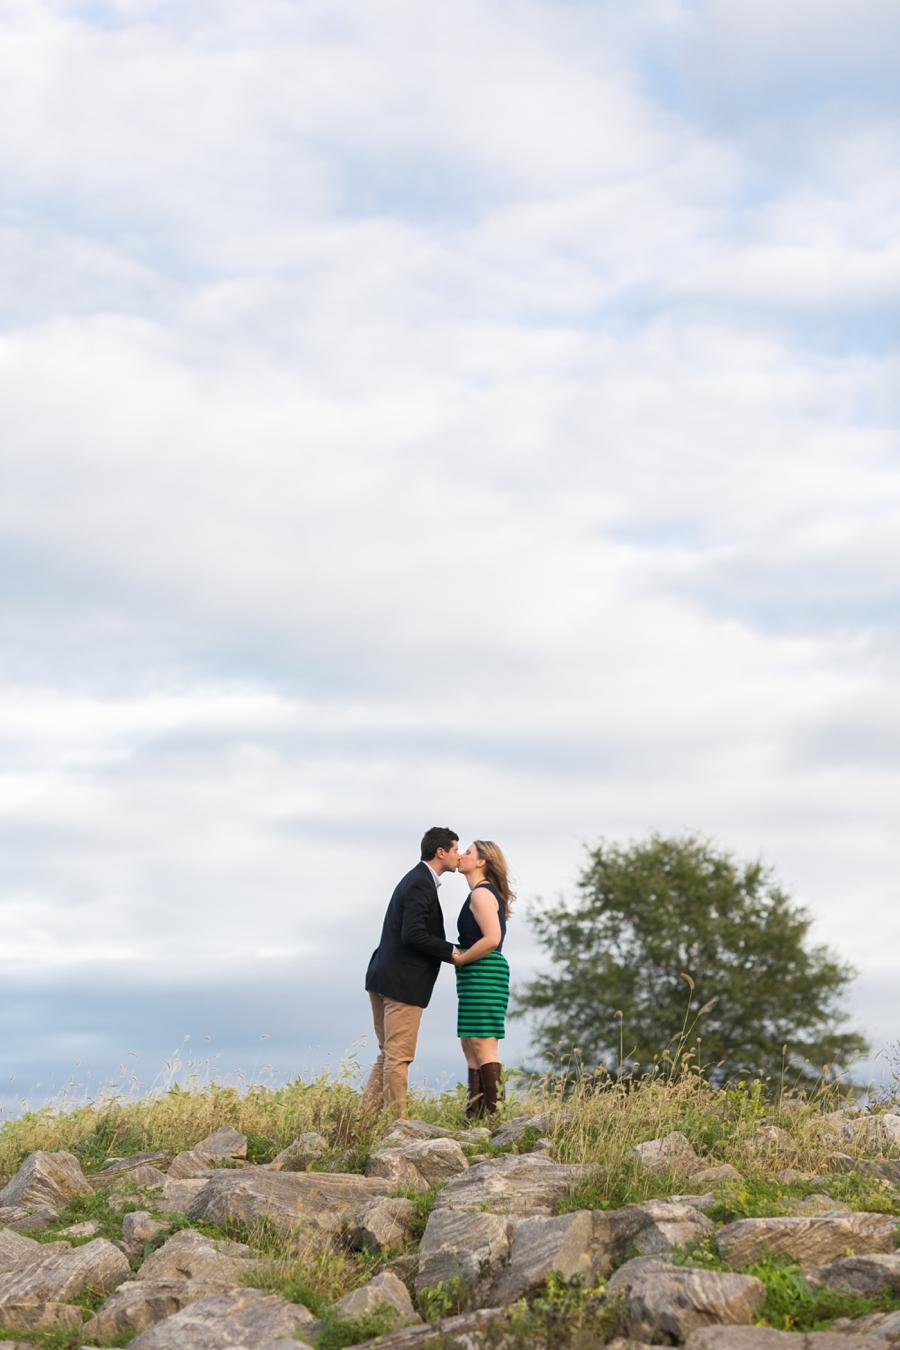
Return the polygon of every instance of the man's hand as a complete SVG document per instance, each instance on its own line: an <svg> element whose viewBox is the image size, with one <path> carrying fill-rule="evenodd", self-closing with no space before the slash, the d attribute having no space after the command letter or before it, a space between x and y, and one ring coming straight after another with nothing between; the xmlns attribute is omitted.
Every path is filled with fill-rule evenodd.
<svg viewBox="0 0 900 1350"><path fill-rule="evenodd" d="M458 947L454 947L452 953L451 959L453 964L457 966L464 964L463 959L463 952Z"/></svg>

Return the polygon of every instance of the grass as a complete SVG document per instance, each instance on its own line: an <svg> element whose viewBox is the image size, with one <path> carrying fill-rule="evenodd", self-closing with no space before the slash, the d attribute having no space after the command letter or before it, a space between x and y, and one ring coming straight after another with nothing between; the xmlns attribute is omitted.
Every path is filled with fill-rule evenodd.
<svg viewBox="0 0 900 1350"><path fill-rule="evenodd" d="M553 1156L560 1161L591 1164L595 1170L572 1186L560 1209L610 1209L706 1188L674 1173L656 1174L638 1165L633 1145L680 1130L706 1165L730 1164L740 1172L740 1181L715 1188L717 1204L706 1213L718 1225L740 1218L785 1214L793 1201L815 1192L859 1209L900 1216L900 1190L879 1179L830 1170L829 1155L836 1151L860 1157L863 1149L842 1137L828 1115L843 1103L838 1087L825 1088L811 1100L756 1085L716 1089L688 1066L674 1077L616 1081L605 1075L585 1076L563 1088L558 1080L535 1081L504 1104L503 1118L545 1110L554 1115ZM163 1148L173 1154L194 1146L215 1130L229 1124L247 1135L250 1162L265 1162L307 1130L324 1136L328 1148L316 1167L363 1172L370 1153L391 1122L383 1112L370 1110L352 1081L321 1078L277 1088L212 1085L190 1091L176 1088L145 1098L108 1098L70 1108L59 1102L0 1125L0 1173L12 1174L35 1148L72 1151L87 1173L96 1172L105 1160ZM191 1226L211 1237L245 1240L271 1262L253 1283L307 1306L322 1323L316 1335L318 1350L338 1350L389 1330L393 1313L385 1310L362 1319L343 1319L333 1312L333 1303L368 1281L385 1258L285 1236L271 1225L211 1227L175 1215L170 1232ZM596 1291L551 1275L544 1290L493 1326L486 1339L504 1334L514 1350L539 1342L551 1350L564 1346L587 1350L613 1335L613 1310ZM778 1329L816 1330L836 1319L900 1306L897 1301L807 1288L795 1264L769 1257L751 1270L765 1283L768 1297L759 1320ZM32 1234L41 1241L55 1241L61 1229L92 1218L106 1239L120 1238L126 1208L154 1208L159 1196L147 1191L121 1212L108 1207L109 1187L71 1199L52 1228ZM453 1130L465 1129L463 1097L457 1090L437 1096L413 1095L409 1114ZM425 1292L419 1307L431 1319L472 1307L472 1293L453 1281ZM0 1332L0 1341L16 1340L55 1350L73 1350L83 1343L80 1333ZM406 1193L415 1209L411 1241L396 1254L414 1254L438 1192ZM463 1146L469 1155L527 1152L539 1135L529 1130L523 1139L502 1149L477 1141ZM711 1241L675 1258L693 1265L727 1269ZM87 1314L97 1303L89 1295L75 1301ZM759 1131L772 1125L785 1133L765 1139ZM109 1344L127 1345L129 1333ZM112 1189L129 1191L125 1180Z"/></svg>

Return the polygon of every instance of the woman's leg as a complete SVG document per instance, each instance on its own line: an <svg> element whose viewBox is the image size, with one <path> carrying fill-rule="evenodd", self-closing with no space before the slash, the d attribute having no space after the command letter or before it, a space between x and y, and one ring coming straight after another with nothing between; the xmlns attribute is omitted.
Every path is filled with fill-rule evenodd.
<svg viewBox="0 0 900 1350"><path fill-rule="evenodd" d="M494 1037L474 1038L469 1039L480 1069L483 1097L483 1109L492 1115L497 1109L498 1100L503 1100L505 1096L502 1083L502 1066L499 1061L499 1047L498 1038Z"/></svg>
<svg viewBox="0 0 900 1350"><path fill-rule="evenodd" d="M467 1037L464 1042L464 1053L466 1053L465 1042L467 1041L471 1048L471 1052L474 1058L470 1059L468 1053L466 1055L468 1064L473 1067L479 1067L487 1063L499 1061L499 1052L498 1039L494 1037Z"/></svg>
<svg viewBox="0 0 900 1350"><path fill-rule="evenodd" d="M477 1059L471 1043L471 1038L461 1037L461 1044L468 1068L468 1085L467 1102L465 1114L468 1120L479 1118L484 1112L483 1087L481 1074Z"/></svg>
<svg viewBox="0 0 900 1350"><path fill-rule="evenodd" d="M480 1062L475 1051L472 1038L468 1037L460 1037L461 1046L467 1065L471 1069L475 1069L479 1067Z"/></svg>

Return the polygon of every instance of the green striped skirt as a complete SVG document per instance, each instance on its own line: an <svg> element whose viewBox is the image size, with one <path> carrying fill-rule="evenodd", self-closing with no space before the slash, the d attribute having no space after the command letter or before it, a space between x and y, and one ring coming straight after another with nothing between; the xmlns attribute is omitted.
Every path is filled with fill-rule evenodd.
<svg viewBox="0 0 900 1350"><path fill-rule="evenodd" d="M509 966L503 954L495 951L468 965L456 968L458 1003L458 1016L457 1035L461 1037L492 1038L505 1038L505 1019L509 998Z"/></svg>

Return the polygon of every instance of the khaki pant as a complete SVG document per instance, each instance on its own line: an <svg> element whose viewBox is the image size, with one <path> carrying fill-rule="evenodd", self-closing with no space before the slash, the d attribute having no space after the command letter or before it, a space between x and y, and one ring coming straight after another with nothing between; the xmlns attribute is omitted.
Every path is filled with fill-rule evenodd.
<svg viewBox="0 0 900 1350"><path fill-rule="evenodd" d="M383 1103L405 1117L408 1086L408 1069L415 1057L418 1032L423 1011L421 1007L405 1004L370 991L375 1030L380 1052L367 1082L366 1097L370 1100Z"/></svg>

